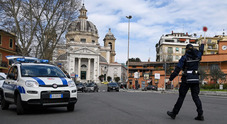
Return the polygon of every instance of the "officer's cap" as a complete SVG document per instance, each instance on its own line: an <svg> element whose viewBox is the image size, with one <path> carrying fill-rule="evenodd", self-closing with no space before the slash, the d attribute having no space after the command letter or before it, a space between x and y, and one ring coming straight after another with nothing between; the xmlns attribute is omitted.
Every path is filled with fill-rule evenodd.
<svg viewBox="0 0 227 124"><path fill-rule="evenodd" d="M193 45L191 44L187 44L186 49L193 49Z"/></svg>

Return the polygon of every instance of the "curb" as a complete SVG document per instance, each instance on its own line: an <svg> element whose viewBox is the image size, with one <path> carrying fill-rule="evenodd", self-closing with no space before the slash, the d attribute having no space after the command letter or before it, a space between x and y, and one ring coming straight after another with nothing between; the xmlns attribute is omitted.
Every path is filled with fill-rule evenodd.
<svg viewBox="0 0 227 124"><path fill-rule="evenodd" d="M139 93L137 92L142 93L170 93L168 94L173 93L178 94L179 93L178 90L174 90L162 91L151 91L153 90L149 91L135 90L129 90L125 89L127 90L121 90L119 91L126 92L135 92ZM198 95L202 95L217 96L223 96L227 97L227 92L219 91L200 91L200 94ZM188 93L191 92L190 90Z"/></svg>

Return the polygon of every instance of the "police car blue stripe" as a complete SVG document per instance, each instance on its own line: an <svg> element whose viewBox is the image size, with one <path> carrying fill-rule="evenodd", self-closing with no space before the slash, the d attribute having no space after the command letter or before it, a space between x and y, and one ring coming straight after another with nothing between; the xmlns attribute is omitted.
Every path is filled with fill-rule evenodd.
<svg viewBox="0 0 227 124"><path fill-rule="evenodd" d="M63 84L64 85L68 85L67 80L64 78L59 78L62 80Z"/></svg>
<svg viewBox="0 0 227 124"><path fill-rule="evenodd" d="M38 85L45 85L45 84L42 80L37 77L31 77L34 79L40 84Z"/></svg>
<svg viewBox="0 0 227 124"><path fill-rule="evenodd" d="M25 89L23 87L19 86L18 85L18 89L20 93L25 93Z"/></svg>

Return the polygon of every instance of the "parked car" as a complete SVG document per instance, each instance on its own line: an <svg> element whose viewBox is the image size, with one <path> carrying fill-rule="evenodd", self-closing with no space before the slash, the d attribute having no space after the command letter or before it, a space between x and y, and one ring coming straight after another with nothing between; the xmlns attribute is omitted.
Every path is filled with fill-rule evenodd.
<svg viewBox="0 0 227 124"><path fill-rule="evenodd" d="M77 86L77 91L80 91L85 92L86 90L86 85L83 83L79 83L75 85Z"/></svg>
<svg viewBox="0 0 227 124"><path fill-rule="evenodd" d="M5 82L6 74L5 73L0 72L0 88L2 87L4 80Z"/></svg>
<svg viewBox="0 0 227 124"><path fill-rule="evenodd" d="M112 82L108 84L107 85L107 90L109 93L112 89L112 91L115 90L118 92L119 92L119 85L117 84L118 83Z"/></svg>
<svg viewBox="0 0 227 124"><path fill-rule="evenodd" d="M100 83L104 84L108 84L110 82L104 81Z"/></svg>
<svg viewBox="0 0 227 124"><path fill-rule="evenodd" d="M124 88L123 89L127 88L127 83L125 82L120 82L122 83L118 83L120 88Z"/></svg>
<svg viewBox="0 0 227 124"><path fill-rule="evenodd" d="M0 73L0 104L1 102L1 94L2 90L1 92L2 88L1 90L4 80L5 82L6 74L1 72Z"/></svg>
<svg viewBox="0 0 227 124"><path fill-rule="evenodd" d="M87 86L86 90L84 91L87 92L98 92L99 88L97 84L95 83L89 83Z"/></svg>
<svg viewBox="0 0 227 124"><path fill-rule="evenodd" d="M149 85L144 88L145 92L147 90L157 90L157 86L151 85Z"/></svg>

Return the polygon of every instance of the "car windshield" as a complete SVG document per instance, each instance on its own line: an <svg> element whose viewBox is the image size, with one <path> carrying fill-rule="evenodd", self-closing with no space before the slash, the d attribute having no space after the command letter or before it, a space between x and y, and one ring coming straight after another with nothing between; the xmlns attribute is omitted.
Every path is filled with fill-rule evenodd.
<svg viewBox="0 0 227 124"><path fill-rule="evenodd" d="M39 65L22 65L21 68L21 73L22 77L64 77L64 78L66 77L64 73L57 67L55 66Z"/></svg>
<svg viewBox="0 0 227 124"><path fill-rule="evenodd" d="M0 75L0 80L5 80L5 78L4 77Z"/></svg>
<svg viewBox="0 0 227 124"><path fill-rule="evenodd" d="M83 86L83 84L81 83L75 85L79 86Z"/></svg>
<svg viewBox="0 0 227 124"><path fill-rule="evenodd" d="M110 83L107 85L114 86L118 86L118 84L116 83Z"/></svg>
<svg viewBox="0 0 227 124"><path fill-rule="evenodd" d="M89 87L94 87L96 85L94 83L90 83L86 86Z"/></svg>

